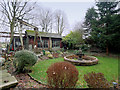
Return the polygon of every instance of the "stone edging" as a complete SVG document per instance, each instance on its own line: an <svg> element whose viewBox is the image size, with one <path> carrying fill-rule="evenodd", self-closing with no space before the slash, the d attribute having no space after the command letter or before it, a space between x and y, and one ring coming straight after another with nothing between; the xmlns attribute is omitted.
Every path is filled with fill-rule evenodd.
<svg viewBox="0 0 120 90"><path fill-rule="evenodd" d="M33 77L28 73L26 74L33 80L40 84L48 86L46 85L48 84L42 83L44 82L39 81Z"/></svg>
<svg viewBox="0 0 120 90"><path fill-rule="evenodd" d="M67 57L68 56L64 57L64 61L67 61L73 63L75 65L81 65L85 66L89 65L87 66L92 65L98 64L98 59L96 57L90 56L88 56L94 58L94 60L83 60L85 59L81 60L76 60L67 58Z"/></svg>

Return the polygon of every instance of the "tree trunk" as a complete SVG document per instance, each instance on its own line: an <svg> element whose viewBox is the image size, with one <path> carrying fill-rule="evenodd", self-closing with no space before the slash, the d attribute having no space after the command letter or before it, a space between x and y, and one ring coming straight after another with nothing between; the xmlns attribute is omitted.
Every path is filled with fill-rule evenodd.
<svg viewBox="0 0 120 90"><path fill-rule="evenodd" d="M33 48L34 48L36 44L36 40L38 37L38 28L34 28L35 35L34 39L34 43Z"/></svg>
<svg viewBox="0 0 120 90"><path fill-rule="evenodd" d="M110 55L109 54L108 44L106 47L106 55Z"/></svg>
<svg viewBox="0 0 120 90"><path fill-rule="evenodd" d="M40 37L40 41L42 44L42 50L43 48L43 43L40 33L38 33L39 37Z"/></svg>
<svg viewBox="0 0 120 90"><path fill-rule="evenodd" d="M10 51L10 47L13 40L14 34L14 22L11 22L10 29L11 32L10 36L10 40L8 48L8 54Z"/></svg>
<svg viewBox="0 0 120 90"><path fill-rule="evenodd" d="M60 30L59 29L59 16L58 19L58 35Z"/></svg>
<svg viewBox="0 0 120 90"><path fill-rule="evenodd" d="M60 29L59 35L60 34L61 35L63 31L63 17L62 19Z"/></svg>
<svg viewBox="0 0 120 90"><path fill-rule="evenodd" d="M36 43L36 41L37 35L35 30L35 34L34 41L33 48L34 50Z"/></svg>
<svg viewBox="0 0 120 90"><path fill-rule="evenodd" d="M20 24L20 30L18 25L18 27L20 38L22 49L23 51L24 49L23 42L22 33L21 35L22 31L22 26Z"/></svg>

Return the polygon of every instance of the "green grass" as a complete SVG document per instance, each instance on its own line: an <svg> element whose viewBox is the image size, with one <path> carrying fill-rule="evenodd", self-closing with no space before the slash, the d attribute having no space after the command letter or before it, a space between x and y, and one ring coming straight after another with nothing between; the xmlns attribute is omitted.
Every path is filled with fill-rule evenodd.
<svg viewBox="0 0 120 90"><path fill-rule="evenodd" d="M79 72L79 80L77 82L76 88L82 88L87 87L87 85L83 78L86 73L94 71L95 72L99 72L104 73L105 78L110 82L112 81L110 80L117 80L118 78L118 59L107 57L97 57L99 60L99 64L91 66L76 66L76 67ZM35 66L32 67L33 72L29 74L31 75L31 76L45 84L47 84L47 80L46 78L47 74L46 72L49 66L54 63L57 62L64 61L64 59L62 58L58 58L54 59L51 59L43 61L38 62Z"/></svg>

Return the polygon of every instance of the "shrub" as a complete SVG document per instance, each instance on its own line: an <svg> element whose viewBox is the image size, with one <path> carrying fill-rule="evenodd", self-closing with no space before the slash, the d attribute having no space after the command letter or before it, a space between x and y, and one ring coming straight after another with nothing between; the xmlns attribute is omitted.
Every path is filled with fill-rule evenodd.
<svg viewBox="0 0 120 90"><path fill-rule="evenodd" d="M62 52L59 50L57 50L56 53L60 54Z"/></svg>
<svg viewBox="0 0 120 90"><path fill-rule="evenodd" d="M46 55L51 59L53 58L53 55L51 54Z"/></svg>
<svg viewBox="0 0 120 90"><path fill-rule="evenodd" d="M60 57L59 56L59 54L57 53L53 53L53 57L56 58Z"/></svg>
<svg viewBox="0 0 120 90"><path fill-rule="evenodd" d="M85 44L81 46L82 51L87 51L89 49L89 45Z"/></svg>
<svg viewBox="0 0 120 90"><path fill-rule="evenodd" d="M52 51L55 52L59 50L61 50L61 48L59 47L56 47L52 48Z"/></svg>
<svg viewBox="0 0 120 90"><path fill-rule="evenodd" d="M51 54L49 51L45 51L45 55Z"/></svg>
<svg viewBox="0 0 120 90"><path fill-rule="evenodd" d="M24 69L34 65L36 62L38 58L35 53L25 50L22 50L17 52L16 51L13 62L14 66L15 67L17 72L22 72L24 70L26 70Z"/></svg>
<svg viewBox="0 0 120 90"><path fill-rule="evenodd" d="M64 52L65 51L64 48L61 48L61 52Z"/></svg>
<svg viewBox="0 0 120 90"><path fill-rule="evenodd" d="M92 72L90 73L89 73L85 75L84 74L84 78L87 83L89 87L94 88L110 88L110 86L108 82L104 77L104 74L102 73L98 73Z"/></svg>
<svg viewBox="0 0 120 90"><path fill-rule="evenodd" d="M74 53L75 55L80 53L79 50L74 50Z"/></svg>
<svg viewBox="0 0 120 90"><path fill-rule="evenodd" d="M78 79L78 72L75 66L68 62L58 62L53 64L48 68L47 73L47 77L48 85L55 88L68 88L75 87L76 83Z"/></svg>

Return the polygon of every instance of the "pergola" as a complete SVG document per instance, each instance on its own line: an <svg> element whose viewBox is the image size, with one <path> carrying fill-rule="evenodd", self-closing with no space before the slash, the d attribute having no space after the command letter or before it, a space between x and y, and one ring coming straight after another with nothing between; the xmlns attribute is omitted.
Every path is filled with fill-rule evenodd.
<svg viewBox="0 0 120 90"><path fill-rule="evenodd" d="M21 45L24 50L23 44L23 40L22 36L26 34L22 33L22 29L23 31L22 27L23 25L33 28L35 32L34 44L35 46L35 42L39 35L40 39L40 40L42 44L42 41L40 33L38 33L38 27L35 26L24 21L22 19L16 18L16 24L18 25L18 29L19 33L14 33L15 35L19 35L20 37ZM8 34L6 35L0 35L0 37L9 38L10 38L10 36L11 32L0 32L2 34ZM9 33L9 37L8 35Z"/></svg>

